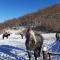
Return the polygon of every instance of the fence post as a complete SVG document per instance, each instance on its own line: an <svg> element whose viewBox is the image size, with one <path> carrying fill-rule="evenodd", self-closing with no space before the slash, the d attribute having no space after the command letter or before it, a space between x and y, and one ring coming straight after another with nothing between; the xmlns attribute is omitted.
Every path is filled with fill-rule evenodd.
<svg viewBox="0 0 60 60"><path fill-rule="evenodd" d="M48 51L46 47L44 47L43 50L43 60L48 60Z"/></svg>

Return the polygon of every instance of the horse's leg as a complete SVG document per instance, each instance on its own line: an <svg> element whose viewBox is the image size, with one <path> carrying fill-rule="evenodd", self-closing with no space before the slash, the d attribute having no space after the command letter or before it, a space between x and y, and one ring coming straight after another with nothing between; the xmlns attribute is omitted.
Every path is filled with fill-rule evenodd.
<svg viewBox="0 0 60 60"><path fill-rule="evenodd" d="M35 60L37 60L37 56L33 56L35 57Z"/></svg>
<svg viewBox="0 0 60 60"><path fill-rule="evenodd" d="M34 50L34 54L35 60L37 60L37 52L38 51Z"/></svg>
<svg viewBox="0 0 60 60"><path fill-rule="evenodd" d="M23 35L21 34L22 39L23 39Z"/></svg>
<svg viewBox="0 0 60 60"><path fill-rule="evenodd" d="M8 40L8 35L7 38Z"/></svg>
<svg viewBox="0 0 60 60"><path fill-rule="evenodd" d="M41 47L39 47L34 50L34 54L35 60L37 60L37 57L40 57Z"/></svg>
<svg viewBox="0 0 60 60"><path fill-rule="evenodd" d="M3 38L4 40L4 36L3 34Z"/></svg>
<svg viewBox="0 0 60 60"><path fill-rule="evenodd" d="M31 52L29 50L28 53L29 60L31 60Z"/></svg>
<svg viewBox="0 0 60 60"><path fill-rule="evenodd" d="M23 40L23 35L21 35L21 36Z"/></svg>

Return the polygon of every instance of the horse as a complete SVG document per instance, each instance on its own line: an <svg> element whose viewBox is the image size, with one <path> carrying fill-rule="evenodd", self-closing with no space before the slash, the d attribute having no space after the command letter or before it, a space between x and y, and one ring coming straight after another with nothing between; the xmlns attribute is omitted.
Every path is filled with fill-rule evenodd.
<svg viewBox="0 0 60 60"><path fill-rule="evenodd" d="M26 36L26 42L25 43L26 49L28 54L29 60L31 60L31 51L35 52L34 53L35 60L37 60L37 57L40 57L40 54L43 42L43 38L42 35L36 32L27 31L26 34L25 38ZM35 37L34 37L33 36L35 32ZM36 40L34 39L35 38L36 38Z"/></svg>
<svg viewBox="0 0 60 60"><path fill-rule="evenodd" d="M22 33L20 33L22 40L24 35L23 33Z"/></svg>
<svg viewBox="0 0 60 60"><path fill-rule="evenodd" d="M60 40L60 33L58 31L56 34L56 40Z"/></svg>
<svg viewBox="0 0 60 60"><path fill-rule="evenodd" d="M21 33L16 33L16 34L21 36L22 40L24 36L24 33L20 32Z"/></svg>
<svg viewBox="0 0 60 60"><path fill-rule="evenodd" d="M2 35L3 40L5 36L8 40L8 38L10 35L10 33L7 33L7 32Z"/></svg>

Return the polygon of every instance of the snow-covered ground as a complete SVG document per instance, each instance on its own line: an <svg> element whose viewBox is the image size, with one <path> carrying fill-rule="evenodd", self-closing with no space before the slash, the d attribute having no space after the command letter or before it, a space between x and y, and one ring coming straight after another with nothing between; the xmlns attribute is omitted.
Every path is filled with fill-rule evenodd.
<svg viewBox="0 0 60 60"><path fill-rule="evenodd" d="M16 34L16 31L12 30L11 29L11 33L12 33L7 40L7 38L2 39L2 33L0 36L0 60L28 60L27 51L26 53L25 44L25 37L23 37L23 40L20 35ZM52 47L52 44L56 41L55 34L56 33L50 33L46 34L42 34L42 35L44 39L43 46L41 47L45 47L45 45L48 49ZM42 57L41 57L37 60L42 60ZM32 56L32 60L34 60L33 55Z"/></svg>

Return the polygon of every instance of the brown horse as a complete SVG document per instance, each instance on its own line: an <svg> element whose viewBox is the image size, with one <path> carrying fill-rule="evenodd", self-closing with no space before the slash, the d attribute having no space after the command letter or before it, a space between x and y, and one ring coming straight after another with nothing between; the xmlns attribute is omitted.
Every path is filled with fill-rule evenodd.
<svg viewBox="0 0 60 60"><path fill-rule="evenodd" d="M5 32L2 36L3 40L5 36L8 40L8 38L10 35L10 33Z"/></svg>
<svg viewBox="0 0 60 60"><path fill-rule="evenodd" d="M26 42L25 43L28 54L29 60L31 60L31 51L34 51L34 54L35 60L37 60L37 57L40 57L41 47L42 49L43 40L42 36L38 33L35 32L35 36L34 37L34 32L30 32L32 31L28 29L26 33Z"/></svg>

